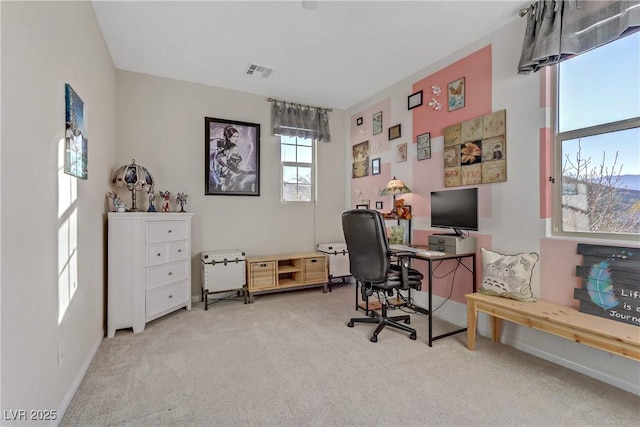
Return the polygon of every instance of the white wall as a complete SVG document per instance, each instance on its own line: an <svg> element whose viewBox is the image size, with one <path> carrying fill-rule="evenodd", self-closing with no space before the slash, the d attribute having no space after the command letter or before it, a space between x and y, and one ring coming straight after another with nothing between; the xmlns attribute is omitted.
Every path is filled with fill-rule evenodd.
<svg viewBox="0 0 640 427"><path fill-rule="evenodd" d="M58 410L66 407L104 333L105 233L105 195L111 167L115 160L115 70L90 4L86 2L3 2L1 2L2 65L1 248L2 260L1 283L2 344L1 363L1 410L38 409ZM65 83L69 83L86 104L89 144L89 180L77 180L77 221L78 287L70 306L58 324L58 143L65 131ZM58 370L58 349L62 343L64 354L62 367ZM11 426L18 423L5 420Z"/></svg>
<svg viewBox="0 0 640 427"><path fill-rule="evenodd" d="M200 252L208 250L240 249L248 255L262 255L315 250L315 243L343 241L340 218L343 211L346 182L343 173L347 163L344 157L344 111L334 110L330 116L332 142L318 144L318 203L280 203L280 151L279 138L270 135L271 105L264 96L190 83L125 71L117 71L117 161L113 168L129 162L135 157L137 163L146 166L155 178L157 191L185 192L189 195L186 210L194 213L192 232L192 295L200 297ZM261 124L260 150L260 196L204 196L205 162L204 117L218 118ZM125 189L118 192L127 204L131 197ZM144 208L149 206L142 192L138 198ZM173 195L171 208L176 209Z"/></svg>
<svg viewBox="0 0 640 427"><path fill-rule="evenodd" d="M492 248L503 253L538 252L542 259L535 268L532 286L535 296L543 291L559 287L572 289L577 281L573 275L567 279L559 275L548 274L553 281L540 281L545 255L540 242L547 238L545 220L540 218L540 148L539 129L548 126L545 109L540 106L541 79L539 75L517 75L517 68L526 21L517 20L487 36L414 74L347 110L345 115L351 119L373 105L389 98L391 105L391 117L385 119L385 133L388 126L401 122L404 135L406 128L408 137L403 137L403 142L416 142L411 133L413 122L412 111L407 109L407 96L411 94L414 83L490 44L492 48L492 111L507 109L508 178L506 182L481 185L490 187L491 212L489 217L481 217L479 235L489 236ZM640 370L637 362L558 337L506 322L502 342L619 387L636 394L640 394ZM466 306L456 301L447 301L435 315L458 325L466 325ZM400 163L391 162L392 175L403 177L410 188L416 183L411 181L415 144L409 144L409 161ZM413 230L429 230L429 219L417 217L413 222ZM485 316L481 314L479 320L479 332L488 337L490 330ZM442 137L432 139L432 154L443 150ZM417 200L426 200L423 196L409 195L403 197L415 207ZM426 306L426 292L420 292L415 296L417 304ZM351 157L351 146L361 140L354 140L345 147L345 158ZM443 189L443 181L431 183L435 190ZM394 153L380 153L383 160L393 158ZM350 194L348 205L352 206L356 203L355 194ZM439 305L443 298L435 296L434 306ZM425 105L431 98L431 94L424 93ZM352 136L351 130L346 128L346 139ZM616 242L596 242L590 244L616 244ZM567 255L572 263L575 256L574 252ZM621 246L629 246L629 242L617 242ZM424 105L419 108L430 108Z"/></svg>

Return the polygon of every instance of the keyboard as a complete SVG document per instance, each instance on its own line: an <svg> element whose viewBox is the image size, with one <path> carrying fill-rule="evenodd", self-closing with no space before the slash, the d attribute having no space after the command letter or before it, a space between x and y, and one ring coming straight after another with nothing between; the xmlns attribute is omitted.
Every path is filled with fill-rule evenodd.
<svg viewBox="0 0 640 427"><path fill-rule="evenodd" d="M421 256L428 256L426 257L433 256L442 256L446 254L444 252L429 250L419 250L415 252L415 254Z"/></svg>
<svg viewBox="0 0 640 427"><path fill-rule="evenodd" d="M406 245L396 244L391 244L390 243L389 248L394 251L411 252L416 253L420 250L417 248Z"/></svg>

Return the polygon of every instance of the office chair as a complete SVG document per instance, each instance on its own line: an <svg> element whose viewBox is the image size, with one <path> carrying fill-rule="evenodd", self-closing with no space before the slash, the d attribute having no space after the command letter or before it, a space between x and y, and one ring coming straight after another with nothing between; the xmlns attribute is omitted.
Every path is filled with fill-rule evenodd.
<svg viewBox="0 0 640 427"><path fill-rule="evenodd" d="M349 254L350 272L360 285L363 300L368 300L369 296L377 293L382 302L381 313L372 310L370 316L366 318L351 318L347 325L352 328L355 323L376 323L377 327L370 338L371 342L377 342L377 336L385 326L396 328L410 333L410 338L415 340L417 336L416 331L405 324L410 324L410 315L388 317L387 312L389 306L388 297L393 296L394 291L413 289L420 290L423 276L420 272L409 267L412 252L393 253L400 261L400 265L392 264L385 224L381 214L372 210L357 209L344 212L342 216L342 227Z"/></svg>

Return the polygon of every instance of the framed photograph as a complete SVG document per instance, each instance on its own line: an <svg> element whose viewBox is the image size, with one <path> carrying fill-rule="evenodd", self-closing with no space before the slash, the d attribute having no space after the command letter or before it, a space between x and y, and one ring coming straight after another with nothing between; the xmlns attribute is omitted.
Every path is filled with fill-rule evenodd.
<svg viewBox="0 0 640 427"><path fill-rule="evenodd" d="M448 111L453 111L465 107L465 78L463 77L448 84Z"/></svg>
<svg viewBox="0 0 640 427"><path fill-rule="evenodd" d="M376 201L376 206L375 204L376 209L383 209L383 201Z"/></svg>
<svg viewBox="0 0 640 427"><path fill-rule="evenodd" d="M430 133L425 133L417 136L417 157L418 161L431 158L431 150L430 137Z"/></svg>
<svg viewBox="0 0 640 427"><path fill-rule="evenodd" d="M236 195L259 196L260 124L205 117L205 195Z"/></svg>
<svg viewBox="0 0 640 427"><path fill-rule="evenodd" d="M407 143L400 143L396 148L396 162L403 162L407 160Z"/></svg>
<svg viewBox="0 0 640 427"><path fill-rule="evenodd" d="M369 205L367 204L357 204L356 207L356 209L369 209Z"/></svg>
<svg viewBox="0 0 640 427"><path fill-rule="evenodd" d="M401 137L401 126L402 125L398 124L394 126L393 126L388 129L388 139L391 140L396 139Z"/></svg>
<svg viewBox="0 0 640 427"><path fill-rule="evenodd" d="M359 126L363 124L363 117L360 117L356 119L356 125Z"/></svg>
<svg viewBox="0 0 640 427"><path fill-rule="evenodd" d="M381 159L379 158L374 158L376 159L372 159L372 175L377 175L381 173Z"/></svg>
<svg viewBox="0 0 640 427"><path fill-rule="evenodd" d="M373 123L372 134L374 135L382 133L383 124L382 119L382 111L378 112L373 115Z"/></svg>
<svg viewBox="0 0 640 427"><path fill-rule="evenodd" d="M423 91L421 90L413 94L408 97L408 109L410 110L417 107L422 105L423 103Z"/></svg>
<svg viewBox="0 0 640 427"><path fill-rule="evenodd" d="M81 179L88 179L88 140L84 117L85 116L84 103L81 99L69 84L65 84L65 138L64 171L65 173Z"/></svg>

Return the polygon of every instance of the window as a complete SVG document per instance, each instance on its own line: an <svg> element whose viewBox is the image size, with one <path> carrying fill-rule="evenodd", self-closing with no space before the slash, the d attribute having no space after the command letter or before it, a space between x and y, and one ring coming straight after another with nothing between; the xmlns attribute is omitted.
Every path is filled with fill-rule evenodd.
<svg viewBox="0 0 640 427"><path fill-rule="evenodd" d="M314 141L311 139L295 137L281 136L281 143L282 185L282 201L287 202L297 201L310 202L314 200L314 182L315 168Z"/></svg>
<svg viewBox="0 0 640 427"><path fill-rule="evenodd" d="M587 237L626 238L640 234L640 32L633 34L562 62L556 68L556 98L555 177L561 176L560 183L556 183L554 219L554 233Z"/></svg>

